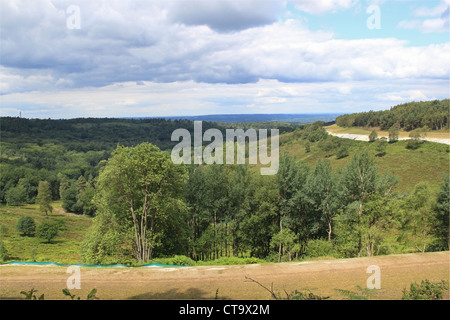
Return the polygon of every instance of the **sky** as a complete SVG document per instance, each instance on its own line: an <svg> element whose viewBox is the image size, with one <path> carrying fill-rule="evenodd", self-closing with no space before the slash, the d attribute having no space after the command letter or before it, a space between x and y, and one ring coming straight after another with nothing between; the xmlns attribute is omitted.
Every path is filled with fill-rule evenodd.
<svg viewBox="0 0 450 320"><path fill-rule="evenodd" d="M450 92L450 0L142 0L0 0L0 115L33 118L118 117L151 117L216 114L345 113L387 109L400 103L449 98Z"/></svg>

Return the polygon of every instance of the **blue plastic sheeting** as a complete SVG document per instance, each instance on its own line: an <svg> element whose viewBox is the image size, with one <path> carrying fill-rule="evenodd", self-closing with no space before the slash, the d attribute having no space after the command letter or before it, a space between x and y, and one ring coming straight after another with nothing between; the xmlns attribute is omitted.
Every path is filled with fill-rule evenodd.
<svg viewBox="0 0 450 320"><path fill-rule="evenodd" d="M0 264L0 266L9 265L27 265L34 266L32 265L39 266L61 266L66 267L70 266L89 267L105 267L109 268L120 267L130 268L133 266L128 266L123 264L101 265L76 264L62 264L51 262L31 262L15 261L11 261L11 262ZM134 266L137 267L186 267L182 265L169 265L165 264L151 263L152 264L148 264L139 266Z"/></svg>

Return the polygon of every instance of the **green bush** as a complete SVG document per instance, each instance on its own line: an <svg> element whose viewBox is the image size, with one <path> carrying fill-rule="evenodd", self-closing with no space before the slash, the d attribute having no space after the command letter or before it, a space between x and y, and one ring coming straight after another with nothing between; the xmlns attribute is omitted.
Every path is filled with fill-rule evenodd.
<svg viewBox="0 0 450 320"><path fill-rule="evenodd" d="M18 221L16 225L16 230L24 235L30 236L34 235L34 234L36 230L36 224L33 218L28 216L22 216Z"/></svg>
<svg viewBox="0 0 450 320"><path fill-rule="evenodd" d="M336 154L336 158L339 159L341 159L347 157L349 154L348 148L346 146L342 145L338 150Z"/></svg>
<svg viewBox="0 0 450 320"><path fill-rule="evenodd" d="M0 260L1 262L5 261L9 259L9 254L4 244L2 239L0 239Z"/></svg>
<svg viewBox="0 0 450 320"><path fill-rule="evenodd" d="M195 263L195 261L194 261L188 257L183 255L175 255L174 257L170 258L169 259L167 264L172 265L194 265Z"/></svg>
<svg viewBox="0 0 450 320"><path fill-rule="evenodd" d="M410 286L410 290L403 289L403 295L402 300L443 300L442 290L449 290L449 285L447 281L443 280L439 282L431 282L427 279L422 281L420 285L413 283Z"/></svg>
<svg viewBox="0 0 450 320"><path fill-rule="evenodd" d="M378 136L376 130L374 130L370 133L369 138L369 142L374 142L376 141Z"/></svg>
<svg viewBox="0 0 450 320"><path fill-rule="evenodd" d="M237 265L252 264L256 264L264 262L264 260L252 257L243 258L239 257L222 257L217 259L204 262L200 262L203 264L210 265Z"/></svg>
<svg viewBox="0 0 450 320"><path fill-rule="evenodd" d="M316 257L331 256L335 256L334 247L333 248L333 243L327 240L323 239L318 239L316 240L312 240L308 241L307 245L306 254L308 257Z"/></svg>
<svg viewBox="0 0 450 320"><path fill-rule="evenodd" d="M243 258L239 257L221 257L217 259L208 261L199 261L197 262L186 256L182 255L176 255L172 257L162 258L157 258L146 262L145 264L149 264L154 263L170 265L181 265L185 266L204 265L235 265L254 264L258 264L266 261L256 258L252 257Z"/></svg>
<svg viewBox="0 0 450 320"><path fill-rule="evenodd" d="M188 257L183 255L176 255L172 257L162 258L156 258L146 262L145 264L149 264L153 263L169 265L176 265L191 266L196 264L196 262Z"/></svg>
<svg viewBox="0 0 450 320"><path fill-rule="evenodd" d="M36 232L36 236L41 239L46 240L47 243L50 243L52 239L53 239L58 235L59 229L58 225L49 221L43 221L38 227Z"/></svg>
<svg viewBox="0 0 450 320"><path fill-rule="evenodd" d="M83 209L79 202L77 200L77 194L78 196L76 185L74 184L65 190L63 196L62 201L62 206L64 210L70 212L78 214L82 214L83 213Z"/></svg>

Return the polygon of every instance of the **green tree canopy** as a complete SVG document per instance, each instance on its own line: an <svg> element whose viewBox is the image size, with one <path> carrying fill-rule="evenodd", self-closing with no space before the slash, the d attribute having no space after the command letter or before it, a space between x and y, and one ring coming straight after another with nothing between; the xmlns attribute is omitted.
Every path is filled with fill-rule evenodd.
<svg viewBox="0 0 450 320"><path fill-rule="evenodd" d="M182 199L185 182L187 178L187 173L184 166L173 164L169 154L161 151L155 146L149 143L143 143L135 147L128 147L118 146L101 172L98 179L96 199L98 206L98 210L110 212L116 221L123 226L122 231L127 232L123 236L132 238L134 256L138 262L150 260L154 248L161 245L161 238L164 231L162 227L164 220L185 210L185 205Z"/></svg>
<svg viewBox="0 0 450 320"><path fill-rule="evenodd" d="M36 229L36 224L33 218L28 216L24 216L19 219L17 224L16 225L16 230L24 235L30 236L34 234Z"/></svg>
<svg viewBox="0 0 450 320"><path fill-rule="evenodd" d="M59 228L57 224L53 222L45 220L37 227L36 233L36 237L46 241L48 243L49 243L57 236L59 232Z"/></svg>
<svg viewBox="0 0 450 320"><path fill-rule="evenodd" d="M45 213L46 215L50 212L52 212L52 207L51 203L52 199L52 196L50 188L50 184L46 181L40 181L39 183L38 190L38 194L36 199L36 203L39 204L39 209L41 213Z"/></svg>
<svg viewBox="0 0 450 320"><path fill-rule="evenodd" d="M449 228L450 206L450 175L446 175L443 181L439 190L434 208L435 213L437 222L436 233L438 238L438 242L441 249L448 250L450 246L450 233Z"/></svg>

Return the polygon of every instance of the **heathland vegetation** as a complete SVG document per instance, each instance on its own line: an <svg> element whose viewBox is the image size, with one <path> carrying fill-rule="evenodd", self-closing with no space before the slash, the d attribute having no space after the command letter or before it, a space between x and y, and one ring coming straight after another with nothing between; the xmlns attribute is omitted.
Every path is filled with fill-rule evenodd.
<svg viewBox="0 0 450 320"><path fill-rule="evenodd" d="M191 121L152 119L103 119L35 120L16 118L2 118L0 199L2 203L0 216L1 228L0 252L2 260L60 260L93 264L124 263L135 264L158 260L176 264L193 264L214 261L228 262L287 261L309 257L351 257L413 252L448 250L449 182L448 162L449 146L427 142L415 148L408 148L405 141L390 143L374 137L373 143L340 139L328 135L320 121L310 125L284 125L272 123L272 127L283 126L280 142L280 166L277 175L262 177L253 165L176 165L171 162L169 150L176 142L170 141L171 132L179 128L194 129ZM223 130L225 126L215 123L203 123L203 130L214 127ZM440 106L448 102L444 101L422 104ZM417 122L411 129L416 129L429 123Z"/></svg>

